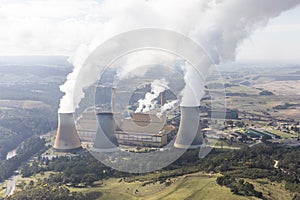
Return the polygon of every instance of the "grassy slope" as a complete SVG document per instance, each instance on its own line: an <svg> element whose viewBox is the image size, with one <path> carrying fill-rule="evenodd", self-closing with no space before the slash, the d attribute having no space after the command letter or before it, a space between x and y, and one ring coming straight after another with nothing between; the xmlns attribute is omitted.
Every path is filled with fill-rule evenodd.
<svg viewBox="0 0 300 200"><path fill-rule="evenodd" d="M209 177L199 173L195 173L197 174L183 176L171 179L173 183L171 186L167 187L163 184L158 183L147 185L142 187L140 182L134 182L130 183L124 182L119 182L119 179L110 179L103 182L102 186L99 186L91 188L69 188L73 191L83 192L84 193L94 191L101 191L104 195L99 199L103 200L108 199L132 200L139 199L154 200L161 199L165 200L188 199L192 200L205 199L209 200L213 199L232 200L253 200L258 198L250 197L245 197L234 195L230 192L230 189L217 185L216 181L216 177ZM135 194L137 188L139 192Z"/></svg>
<svg viewBox="0 0 300 200"><path fill-rule="evenodd" d="M98 199L103 200L104 199L133 200L156 200L160 199L165 200L187 199L192 200L204 199L205 200L217 199L224 200L255 200L255 197L245 197L232 194L228 188L217 185L216 181L217 175L213 175L211 176L202 172L191 174L173 178L170 179L172 183L168 188L164 183L160 184L159 182L152 183L142 187L143 182L136 181L130 182L126 182L118 178L113 178L106 180L96 182L94 187L84 188L79 188L69 187L70 190L80 192L87 193L95 191L99 191L103 193L103 196ZM284 183L272 183L266 179L251 180L245 179L254 185L256 190L263 192L264 196L273 200L287 200L292 199L292 193L284 189ZM23 181L27 183L27 184L32 180L36 182L39 178L42 179L49 176L51 172L46 172L43 176L39 174L28 178L20 178L17 183L18 186ZM153 174L149 175L143 175L127 180L136 180L141 179L146 180L146 179L150 180L157 176L157 174ZM5 190L0 191L1 197L5 191ZM20 188L16 189L20 191Z"/></svg>
<svg viewBox="0 0 300 200"><path fill-rule="evenodd" d="M0 183L0 199L3 195L4 197L4 195L6 191L6 187L7 181Z"/></svg>
<svg viewBox="0 0 300 200"><path fill-rule="evenodd" d="M280 136L283 138L291 138L296 136L297 135L291 134L290 134L277 130L267 130L270 132Z"/></svg>
<svg viewBox="0 0 300 200"><path fill-rule="evenodd" d="M180 199L188 199L192 200L193 199L197 200L199 199L203 200L208 199L206 200L215 199L232 200L236 200L257 199L252 197L245 197L233 195L228 188L222 187L216 184L215 178L196 176L187 176L179 178L179 179L176 185L170 187L164 191L155 195L156 196L148 199L150 200L163 199L167 200Z"/></svg>

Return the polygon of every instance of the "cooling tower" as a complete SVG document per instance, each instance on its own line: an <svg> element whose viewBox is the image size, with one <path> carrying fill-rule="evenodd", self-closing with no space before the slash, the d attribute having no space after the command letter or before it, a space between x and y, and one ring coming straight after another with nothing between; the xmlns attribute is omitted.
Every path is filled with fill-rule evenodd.
<svg viewBox="0 0 300 200"><path fill-rule="evenodd" d="M119 149L119 145L114 132L114 127L115 129L113 114L110 112L100 112L102 113L97 113L98 126L96 134L96 136L92 151L99 152L109 152L118 151Z"/></svg>
<svg viewBox="0 0 300 200"><path fill-rule="evenodd" d="M53 148L58 151L65 151L67 152L76 150L81 148L81 144L80 139L77 133L76 126L75 128L74 114L72 113L59 113L58 116L58 128L56 138L54 143Z"/></svg>
<svg viewBox="0 0 300 200"><path fill-rule="evenodd" d="M187 107L181 106L181 119L179 128L174 145L177 148L188 149L192 149L200 147L203 143L203 136L201 132L201 128L199 126L200 114L199 116L200 109L199 111L199 106L195 107Z"/></svg>

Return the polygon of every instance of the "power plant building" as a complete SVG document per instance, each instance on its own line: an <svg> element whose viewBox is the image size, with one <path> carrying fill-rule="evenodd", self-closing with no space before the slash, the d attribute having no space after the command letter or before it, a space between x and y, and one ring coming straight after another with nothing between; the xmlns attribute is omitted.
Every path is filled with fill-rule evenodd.
<svg viewBox="0 0 300 200"><path fill-rule="evenodd" d="M123 120L119 130L116 130L116 136L120 144L129 145L139 146L158 147L162 147L168 143L168 136L172 131L173 129L164 126L166 118L165 114L159 117L154 113L149 114L147 113L133 113L132 117L129 117Z"/></svg>
<svg viewBox="0 0 300 200"><path fill-rule="evenodd" d="M84 112L83 112L81 117L78 120L76 125L78 134L82 142L93 142L95 139L96 135L96 131L98 127L98 124L96 115L93 108L89 108L91 109L88 109Z"/></svg>
<svg viewBox="0 0 300 200"><path fill-rule="evenodd" d="M138 146L153 147L161 147L167 144L168 140L167 139L167 133L164 131L160 131L162 132L153 135L142 133L134 133L116 132L116 135L119 142L119 144L128 145Z"/></svg>
<svg viewBox="0 0 300 200"><path fill-rule="evenodd" d="M109 120L109 121L113 122L113 130L111 130L115 135L118 143L122 145L133 146L158 147L162 147L168 143L168 138L169 134L174 133L174 127L170 126L165 126L166 116L157 117L155 113L148 114L142 113L132 113L132 117L128 117L122 120L120 114L114 113L113 119ZM97 119L102 117L104 119L98 119L101 120L106 119L105 114L97 113L96 115L94 109L89 109L83 113L81 117L76 124L78 133L82 142L93 142L103 140L105 139L100 138L98 126L99 126ZM100 126L107 126L107 122L105 125L104 123ZM98 138L95 137L98 133ZM106 132L105 130L102 132Z"/></svg>
<svg viewBox="0 0 300 200"><path fill-rule="evenodd" d="M59 113L59 121L57 134L55 142L53 146L55 150L64 151L71 151L81 148L81 140L89 143L93 143L93 151L102 152L110 152L119 150L119 144L123 145L149 147L162 147L167 144L172 137L176 135L177 128L166 125L167 116L155 109L146 113L140 112L134 112L129 116L124 118L121 113L114 112L115 104L115 89L112 89L112 104L111 108L102 111L97 108L90 108L85 111L77 122L77 127L75 126L74 115L73 113ZM200 148L203 144L203 135L199 121L200 119L200 110L198 106L192 107L185 107L181 106L180 108L181 112L180 123L174 146L177 148ZM162 105L166 102L165 95L163 92L161 95L161 101ZM78 129L79 137L77 131Z"/></svg>

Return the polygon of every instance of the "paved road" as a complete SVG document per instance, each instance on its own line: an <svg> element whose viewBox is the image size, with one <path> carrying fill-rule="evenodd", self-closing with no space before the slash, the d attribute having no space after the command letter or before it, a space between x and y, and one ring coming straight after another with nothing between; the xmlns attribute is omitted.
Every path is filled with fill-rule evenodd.
<svg viewBox="0 0 300 200"><path fill-rule="evenodd" d="M260 140L255 143L248 146L250 147L250 148L258 144L262 143L262 141Z"/></svg>
<svg viewBox="0 0 300 200"><path fill-rule="evenodd" d="M16 188L16 183L20 176L21 175L17 175L13 176L8 180L6 188L6 194L5 192L4 196L12 195Z"/></svg>
<svg viewBox="0 0 300 200"><path fill-rule="evenodd" d="M274 163L274 168L278 169L278 168L279 161L278 160L274 160L275 164Z"/></svg>

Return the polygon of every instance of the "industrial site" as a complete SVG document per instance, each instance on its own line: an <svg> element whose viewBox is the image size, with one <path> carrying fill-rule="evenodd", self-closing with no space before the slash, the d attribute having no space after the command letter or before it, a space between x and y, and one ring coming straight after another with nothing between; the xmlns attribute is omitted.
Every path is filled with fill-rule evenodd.
<svg viewBox="0 0 300 200"><path fill-rule="evenodd" d="M253 200L300 200L300 8L300 0L110 0L2 0L0 7L0 200Z"/></svg>
<svg viewBox="0 0 300 200"><path fill-rule="evenodd" d="M203 143L203 136L200 124L200 107L196 108L181 107L181 113L179 108L172 108L172 111L167 113L160 113L159 108L153 107L149 112L135 112L135 110L127 110L128 116L123 117L122 113L113 113L115 103L114 101L116 88L112 88L112 106L108 105L104 105L92 107L85 110L75 123L74 113L58 113L59 120L57 133L53 148L58 151L74 151L82 146L81 141L85 146L93 146L92 151L113 151L118 150L119 146L136 147L162 148L177 136L174 146L180 148L199 148ZM165 92L161 92L158 97L161 109L167 102L175 101L167 98ZM138 105L128 105L128 108L136 109ZM102 110L101 106L105 108L110 107L111 112ZM180 120L183 120L181 127Z"/></svg>
<svg viewBox="0 0 300 200"><path fill-rule="evenodd" d="M176 97L169 89L164 89L151 100L155 104L143 105L146 112L141 109L140 101L151 92L151 83L145 85L144 89L136 89L137 93L132 94L128 106L118 101L126 97L125 91L121 91L114 87L101 85L96 87L98 96L100 97L95 106L88 107L79 114L71 113L58 113L58 128L53 146L53 149L59 152L75 152L83 147L89 150L99 152L110 152L123 150L140 152L140 149L147 150L158 151L163 148L170 148L170 143L172 147L183 149L195 149L203 147L220 148L234 148L238 149L245 145L251 146L259 143L263 141L269 141L275 144L290 145L294 146L298 144L298 138L299 124L295 119L285 116L277 116L277 112L276 108L270 115L270 108L264 108L258 111L249 109L244 110L231 104L226 110L213 110L212 105L212 98L207 90L216 91L220 90L220 83L215 82L213 74L206 90L206 95L202 98L200 106L190 107L180 106ZM229 82L222 86L227 92L227 96L228 102L236 98L242 98L243 94L230 92L236 90L238 84ZM257 88L257 93L256 100L268 98L276 102L276 97L273 93ZM248 95L244 98L248 98L252 95L246 93L246 89L253 93L255 88L241 84L243 91ZM104 94L110 98L101 98L100 94ZM278 110L284 109L277 105ZM116 97L116 95L125 95L122 97ZM211 126L214 122L218 126ZM292 107L297 104L288 104Z"/></svg>
<svg viewBox="0 0 300 200"><path fill-rule="evenodd" d="M274 79L273 85L281 83L281 87L286 80L298 78L298 67L277 68L277 77L271 69L263 74L258 70L250 74L247 68L240 67L238 71L230 66L221 72L225 82L221 86L215 73L210 76L206 85L205 93L199 107L181 107L174 94L169 88L155 94L151 104L146 104L145 97L151 90L151 80L142 87L134 88L127 92L121 87L114 87L101 84L97 87L97 92L90 91L96 103L92 106L87 102L83 102L87 106L79 112L67 113L57 113L57 103L62 94L57 94L57 101L46 103L49 98L32 93L29 101L16 101L14 105L2 100L0 105L7 110L2 112L1 123L15 132L11 137L15 137L14 141L18 140L18 132L33 130L35 134L7 153L7 163L30 159L28 163L18 167L6 168L2 172L13 175L12 179L2 184L3 197L13 193L20 195L23 187L30 191L30 184L34 184L32 191L41 184L55 184L58 179L61 185L48 187L67 187L71 191L93 193L98 198L100 193L105 197L114 198L119 195L131 198L149 198L155 190L160 198L173 190L174 195L179 195L175 188L186 180L188 185L182 187L197 194L196 185L210 185L206 191L216 190L232 199L251 198L231 193L229 189L219 186L216 181L221 173L236 177L247 177L247 183L254 185L256 192L250 194L267 196L269 192L272 198L279 195L285 200L296 194L291 181L286 185L265 178L270 176L275 180L281 180L281 175L297 169L297 165L291 164L298 158L290 159L299 146L299 124L297 116L299 116L297 88L289 88L289 94L280 95L286 89L277 87L270 88L263 77L269 76ZM163 153L172 153L176 154L177 150L188 150L178 160L161 170L143 175L124 174L105 165L93 157L98 154L127 156L126 152L135 155L136 162L132 162L133 167L139 162L144 170L156 164L158 159L163 164ZM226 110L211 108L219 100L213 94L225 88L227 105ZM11 115L17 110L25 114L32 112L36 118L20 118L25 122L21 125L7 126L12 123L19 124L18 120L12 121ZM53 87L54 92L58 86L52 86L50 81L46 88L42 81L37 78L32 80L31 84L43 85L42 90L49 91ZM10 88L20 88L13 85L7 86L3 85L3 95L9 95ZM126 169L128 163L116 156L119 165ZM146 153L153 152L155 160L150 162ZM240 159L245 159L249 161L241 166ZM35 122L34 127L42 127L33 129L29 121ZM30 84L22 83L24 87L31 88ZM33 99L44 98L43 103ZM246 77L248 83L239 77ZM8 135L14 133L3 130ZM114 190L114 195L106 191ZM271 175L275 170L278 175ZM33 73L29 68L27 73ZM175 84L180 82L175 78ZM262 185L258 181L265 181ZM180 195L187 196L186 192ZM261 179L255 177L266 177Z"/></svg>

